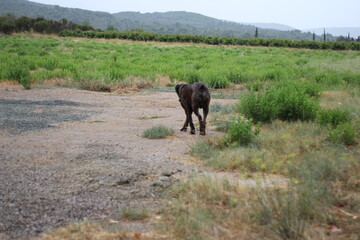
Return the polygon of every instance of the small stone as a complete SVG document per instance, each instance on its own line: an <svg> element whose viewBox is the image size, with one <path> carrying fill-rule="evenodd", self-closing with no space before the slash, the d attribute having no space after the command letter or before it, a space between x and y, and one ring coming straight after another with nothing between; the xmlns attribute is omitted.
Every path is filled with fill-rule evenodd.
<svg viewBox="0 0 360 240"><path fill-rule="evenodd" d="M118 180L113 184L111 185L114 186L121 185L130 184L131 180L130 178L121 178Z"/></svg>
<svg viewBox="0 0 360 240"><path fill-rule="evenodd" d="M168 171L164 171L162 174L162 176L170 177L173 173L173 172Z"/></svg>
<svg viewBox="0 0 360 240"><path fill-rule="evenodd" d="M170 180L169 177L164 176L160 176L159 179L160 181L165 182L169 181Z"/></svg>
<svg viewBox="0 0 360 240"><path fill-rule="evenodd" d="M109 220L109 222L107 223L111 224L115 224L119 223L119 221L113 220Z"/></svg>
<svg viewBox="0 0 360 240"><path fill-rule="evenodd" d="M165 183L164 182L160 180L157 180L153 182L152 186L159 187L165 187Z"/></svg>

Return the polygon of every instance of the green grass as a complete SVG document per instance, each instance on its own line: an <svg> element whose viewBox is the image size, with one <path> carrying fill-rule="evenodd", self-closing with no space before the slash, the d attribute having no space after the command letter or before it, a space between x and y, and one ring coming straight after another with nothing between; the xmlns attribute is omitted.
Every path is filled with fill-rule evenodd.
<svg viewBox="0 0 360 240"><path fill-rule="evenodd" d="M30 71L30 79L34 82L41 82L51 78L68 80L71 84L86 81L95 81L104 84L120 84L134 77L143 79L149 87L161 84L161 76L166 76L170 82L164 83L188 82L203 81L213 88L224 88L236 84L242 84L246 83L249 88L260 89L263 83L291 80L306 80L316 83L327 84L324 89L347 88L348 84L358 84L360 74L356 67L359 63L359 52L345 51L341 52L291 49L233 47L193 45L179 46L175 44L141 43L89 40L74 40L70 38L59 38L20 36L0 36L0 80L11 80L11 66L16 65L23 69ZM330 69L322 62L335 63L338 67ZM354 67L349 64L354 62Z"/></svg>
<svg viewBox="0 0 360 240"><path fill-rule="evenodd" d="M224 104L214 103L210 105L210 112L214 112L224 114L232 113L234 111L234 107L233 106L229 104Z"/></svg>
<svg viewBox="0 0 360 240"><path fill-rule="evenodd" d="M238 99L242 114L256 122L262 122L259 134L253 134L255 127L231 125L233 117L239 114L238 109L230 105L211 104L211 123L224 132L231 131L235 140L251 135L251 140L244 144L228 144L223 136L207 137L191 146L191 153L200 163L211 169L247 176L277 174L288 180L289 185L270 188L250 189L207 177L195 176L180 182L172 189L170 203L164 213L167 231L181 239L288 239L353 238L359 235L360 224L349 216L358 215L360 207L360 192L358 178L360 167L360 66L360 53L352 51L336 51L235 47L149 43L138 43L119 41L76 40L69 38L55 38L20 36L0 36L0 81L12 80L22 83L41 83L53 78L64 85L99 91L110 91L119 87L134 87L138 88L168 86L183 82L203 81L213 88L211 98ZM144 131L143 137L160 138L174 134L173 130L163 126L155 126ZM335 225L344 231L335 237L326 227ZM127 213L129 219L137 215L131 208ZM154 114L140 118L144 120L159 117ZM256 96L262 96L262 101L257 101Z"/></svg>
<svg viewBox="0 0 360 240"><path fill-rule="evenodd" d="M318 111L316 119L317 122L322 125L325 126L337 127L339 124L352 121L351 120L351 116L349 112L336 108L338 109L326 109Z"/></svg>
<svg viewBox="0 0 360 240"><path fill-rule="evenodd" d="M349 236L356 238L360 233L359 223L356 218L360 208L360 188L357 180L360 169L360 130L360 110L357 106L360 98L358 85L354 84L352 89L320 92L305 88L305 98L316 98L319 103L316 119L306 119L294 121L273 120L260 126L261 132L247 145L229 145L224 143L228 136L229 126L224 128L224 122L231 126L231 118L237 112L230 112L221 117L214 112L219 120L212 123L220 125L224 130L224 137L217 137L200 140L191 149L191 154L200 160L202 164L217 171L237 173L241 176L275 175L280 175L288 181L286 185L259 186L254 189L244 186L230 190L219 184L219 180L204 180L208 184L201 187L233 197L237 197L241 207L232 208L224 204L220 208L215 204L209 204L207 200L200 197L189 204L187 212L176 212L183 203L197 195L200 189L188 189L184 196L179 194L174 196L176 204L172 205L170 212L175 214L174 219L168 224L178 223L176 234L188 239L217 239L211 235L203 235L214 229L222 229L226 237L243 234L243 229L251 229L260 235L245 235L242 239L278 238L283 239L316 239L320 236L327 236L323 239L345 239ZM192 228L198 224L193 222L190 226L177 220L185 218L196 219L197 214L208 210L209 221L198 229ZM327 226L335 226L343 230L336 235L327 230ZM326 81L318 85L324 89L332 87L334 82ZM272 83L271 88L280 87L283 83ZM262 115L263 109L257 108L254 113ZM276 96L268 99L263 104L276 100ZM195 185L197 180L190 180L189 185ZM235 131L244 132L238 126ZM279 101L275 106L283 106ZM251 133L249 127L245 133ZM287 104L292 103L284 98ZM286 90L282 95L287 96ZM239 197L239 190L243 196ZM222 108L216 106L215 110ZM231 225L236 222L236 226Z"/></svg>
<svg viewBox="0 0 360 240"><path fill-rule="evenodd" d="M147 138L152 139L154 139L165 138L165 137L174 135L174 130L162 125L159 125L155 126L145 130L142 135Z"/></svg>
<svg viewBox="0 0 360 240"><path fill-rule="evenodd" d="M137 119L144 120L148 120L161 118L165 118L167 116L163 116L151 115L144 115L146 116L142 116Z"/></svg>
<svg viewBox="0 0 360 240"><path fill-rule="evenodd" d="M328 233L327 226L334 225L342 229L344 233L336 235L336 239L345 239L349 236L356 237L359 233L359 222L350 216L356 216L360 208L360 190L358 185L357 176L360 169L359 149L349 149L339 146L335 147L324 142L325 134L320 126L298 123L285 124L276 122L271 126L272 130L263 130L257 144L249 147L231 148L219 147L219 140L205 140L194 146L192 154L202 153L198 156L203 159L206 166L223 171L238 171L240 176L250 176L260 172L266 177L267 173L280 174L287 180L287 184L281 184L274 182L272 186L264 186L260 184L254 188L242 184L240 177L238 185L224 179L199 175L193 176L173 187L171 205L165 210L167 229L180 239L219 239L219 234L225 239L232 239L231 236L243 236L239 239L261 239L265 238L274 239L314 239L310 236L327 235L331 239L333 233ZM258 183L265 179L259 178Z"/></svg>

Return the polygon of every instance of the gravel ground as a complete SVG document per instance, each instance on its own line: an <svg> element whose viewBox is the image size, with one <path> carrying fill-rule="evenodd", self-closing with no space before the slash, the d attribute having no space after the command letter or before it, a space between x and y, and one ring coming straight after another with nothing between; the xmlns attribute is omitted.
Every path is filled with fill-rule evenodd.
<svg viewBox="0 0 360 240"><path fill-rule="evenodd" d="M124 207L146 208L154 213L161 208L163 189L190 173L202 170L192 163L188 154L189 146L201 137L178 131L183 123L185 115L174 92L145 92L128 95L117 95L62 88L42 87L26 90L19 86L1 86L0 92L0 238L18 239L35 237L42 233L50 231L75 221L91 220L104 223L114 220L118 222L115 227L145 233L151 231L151 221L133 222L122 221L119 212ZM141 135L144 130L159 123L176 130L176 135L167 139L155 140L145 139ZM209 128L208 135L217 134Z"/></svg>
<svg viewBox="0 0 360 240"><path fill-rule="evenodd" d="M35 101L23 100L18 100L0 99L1 112L0 113L0 129L4 130L11 134L21 134L25 132L39 130L51 127L55 127L58 123L70 121L79 121L85 119L90 116L89 105L69 101L61 100ZM83 108L87 106L87 110Z"/></svg>

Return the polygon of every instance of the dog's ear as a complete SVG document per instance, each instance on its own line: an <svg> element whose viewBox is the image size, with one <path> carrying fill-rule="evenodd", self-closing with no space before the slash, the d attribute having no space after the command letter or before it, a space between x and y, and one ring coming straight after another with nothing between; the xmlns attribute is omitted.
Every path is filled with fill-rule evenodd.
<svg viewBox="0 0 360 240"><path fill-rule="evenodd" d="M179 84L175 86L175 89L178 96L180 97L180 90L183 85L184 84Z"/></svg>

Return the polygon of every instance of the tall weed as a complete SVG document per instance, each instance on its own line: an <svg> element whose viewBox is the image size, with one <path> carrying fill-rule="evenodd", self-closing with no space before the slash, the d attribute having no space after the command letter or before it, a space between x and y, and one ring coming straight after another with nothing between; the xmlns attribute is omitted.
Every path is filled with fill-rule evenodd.
<svg viewBox="0 0 360 240"><path fill-rule="evenodd" d="M359 128L359 124L356 126L351 125L351 123L347 122L348 123L343 123L339 125L334 129L330 131L329 138L330 141L334 143L338 143L348 145L356 145L357 143Z"/></svg>
<svg viewBox="0 0 360 240"><path fill-rule="evenodd" d="M227 145L231 146L235 146L239 145L244 146L248 145L253 141L254 137L258 135L260 131L258 127L254 130L252 130L252 120L250 120L237 116L239 117L236 117L231 121L230 126L225 136L225 141Z"/></svg>
<svg viewBox="0 0 360 240"><path fill-rule="evenodd" d="M327 126L329 125L334 128L335 128L340 124L351 121L351 116L349 112L341 109L339 108L335 108L337 109L332 109L326 110L328 109L322 109L317 112L316 120L319 124L323 126Z"/></svg>
<svg viewBox="0 0 360 240"><path fill-rule="evenodd" d="M8 67L4 77L5 79L18 81L25 89L31 89L31 83L30 72L28 68L14 63L15 64L12 64L8 65Z"/></svg>
<svg viewBox="0 0 360 240"><path fill-rule="evenodd" d="M251 91L240 98L239 111L241 113L248 118L254 120L254 122L270 122L276 119L290 121L294 121L298 120L307 121L315 119L318 104L317 100L308 96L303 88L300 86L283 83L281 84L274 84L262 92L255 93L254 91Z"/></svg>

